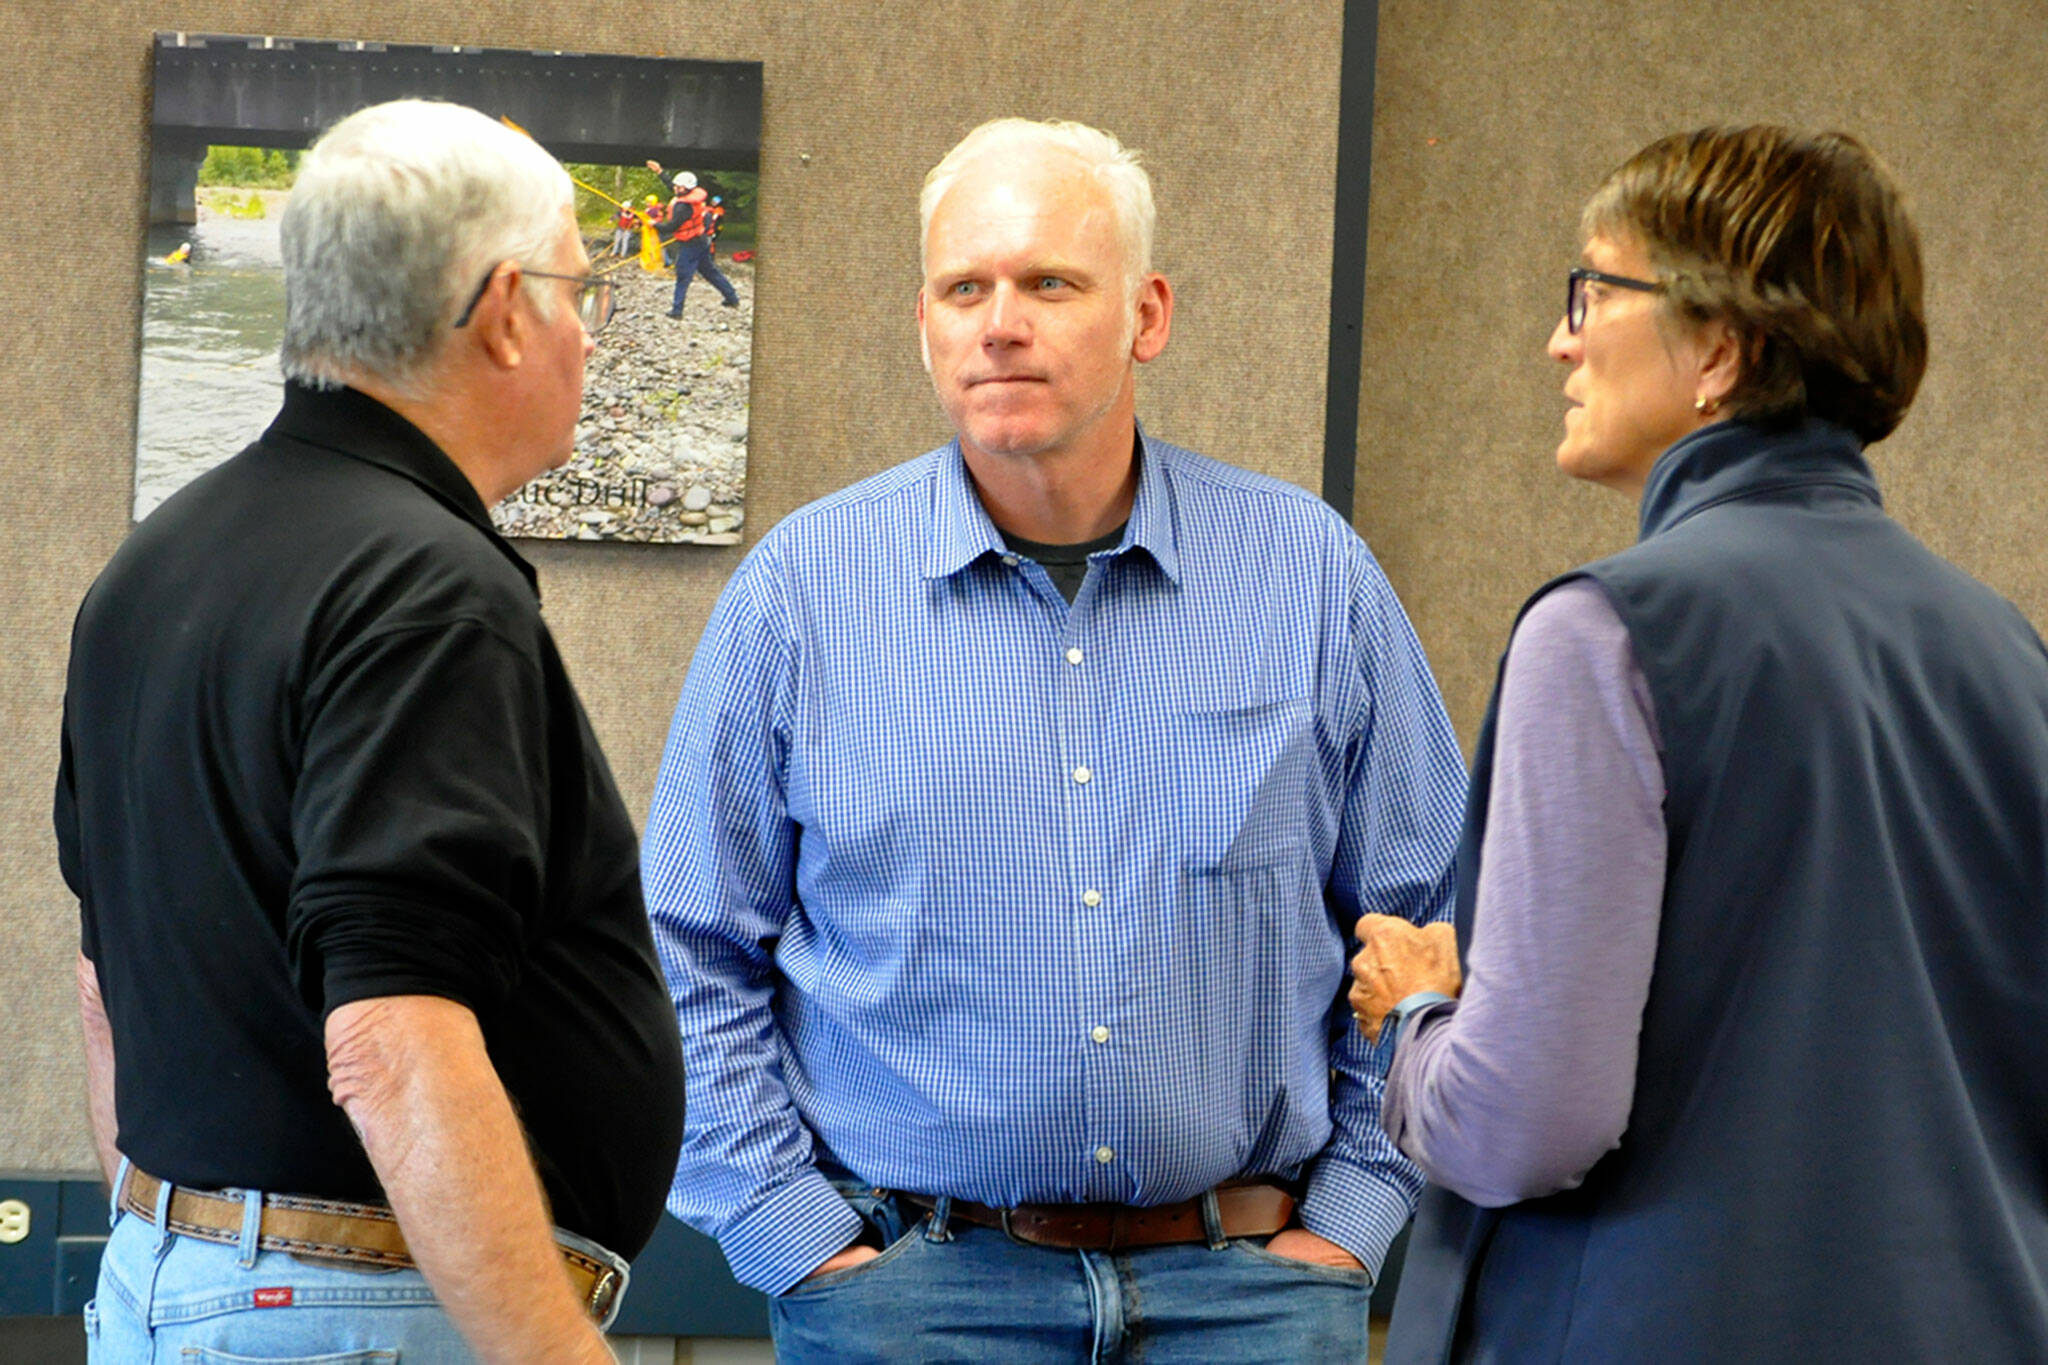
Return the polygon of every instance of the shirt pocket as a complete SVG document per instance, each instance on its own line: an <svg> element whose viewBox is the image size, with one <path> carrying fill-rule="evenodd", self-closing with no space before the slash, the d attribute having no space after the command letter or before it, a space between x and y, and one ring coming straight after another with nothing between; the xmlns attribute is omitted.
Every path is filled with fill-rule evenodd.
<svg viewBox="0 0 2048 1365"><path fill-rule="evenodd" d="M1179 716L1178 750L1181 767L1178 790L1183 870L1195 875L1237 873L1301 859L1308 841L1309 810L1307 785L1315 762L1311 707L1305 697L1223 708L1192 710Z"/></svg>

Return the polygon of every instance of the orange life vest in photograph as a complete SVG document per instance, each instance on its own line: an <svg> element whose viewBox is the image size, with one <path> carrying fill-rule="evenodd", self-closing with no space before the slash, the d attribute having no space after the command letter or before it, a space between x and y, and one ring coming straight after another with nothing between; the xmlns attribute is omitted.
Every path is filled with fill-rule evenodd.
<svg viewBox="0 0 2048 1365"><path fill-rule="evenodd" d="M667 212L667 222L674 228L673 241L691 241L705 232L705 221L702 209L708 198L707 193L700 185L671 200Z"/></svg>

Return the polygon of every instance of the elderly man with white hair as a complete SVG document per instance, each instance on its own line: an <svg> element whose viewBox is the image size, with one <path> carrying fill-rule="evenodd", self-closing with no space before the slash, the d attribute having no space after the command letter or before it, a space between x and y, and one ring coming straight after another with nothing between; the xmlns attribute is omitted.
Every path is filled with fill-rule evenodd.
<svg viewBox="0 0 2048 1365"><path fill-rule="evenodd" d="M642 907L632 826L539 609L533 571L493 529L486 508L570 454L586 357L611 308L609 285L590 277L564 171L530 139L460 106L408 101L372 107L339 122L308 154L281 226L287 307L282 411L256 442L164 503L125 543L85 597L73 636L55 814L63 873L82 904L79 971L94 1131L116 1213L87 1327L94 1361L395 1358L410 1362L600 1362L627 1265L654 1229L681 1135L680 1053Z"/></svg>
<svg viewBox="0 0 2048 1365"><path fill-rule="evenodd" d="M932 170L922 195L924 279L916 304L924 360L957 439L795 513L762 539L721 595L682 690L650 816L642 870L690 1066L688 1124L670 1208L719 1240L739 1280L767 1291L783 1361L1362 1360L1373 1276L1412 1207L1420 1178L1379 1129L1380 1073L1342 998L1350 926L1367 909L1428 921L1447 915L1464 769L1420 648L1385 578L1348 524L1301 489L1178 449L1137 426L1134 373L1166 348L1175 296L1150 263L1154 214L1148 175L1113 137L1083 125L1004 119L976 129Z"/></svg>

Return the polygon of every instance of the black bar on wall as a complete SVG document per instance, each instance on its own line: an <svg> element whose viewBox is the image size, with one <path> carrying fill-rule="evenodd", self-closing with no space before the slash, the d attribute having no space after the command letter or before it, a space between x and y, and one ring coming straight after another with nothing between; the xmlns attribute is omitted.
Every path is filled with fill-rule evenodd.
<svg viewBox="0 0 2048 1365"><path fill-rule="evenodd" d="M1345 0L1338 113L1336 173L1322 495L1347 521L1353 518L1361 371L1378 0Z"/></svg>

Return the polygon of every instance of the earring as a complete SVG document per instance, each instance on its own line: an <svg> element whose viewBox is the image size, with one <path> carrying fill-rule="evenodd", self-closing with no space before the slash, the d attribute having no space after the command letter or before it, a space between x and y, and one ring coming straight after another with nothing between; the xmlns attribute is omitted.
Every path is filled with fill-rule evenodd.
<svg viewBox="0 0 2048 1365"><path fill-rule="evenodd" d="M1705 396L1697 396L1694 404L1696 411L1706 415L1711 415L1719 406L1718 400L1709 398Z"/></svg>

